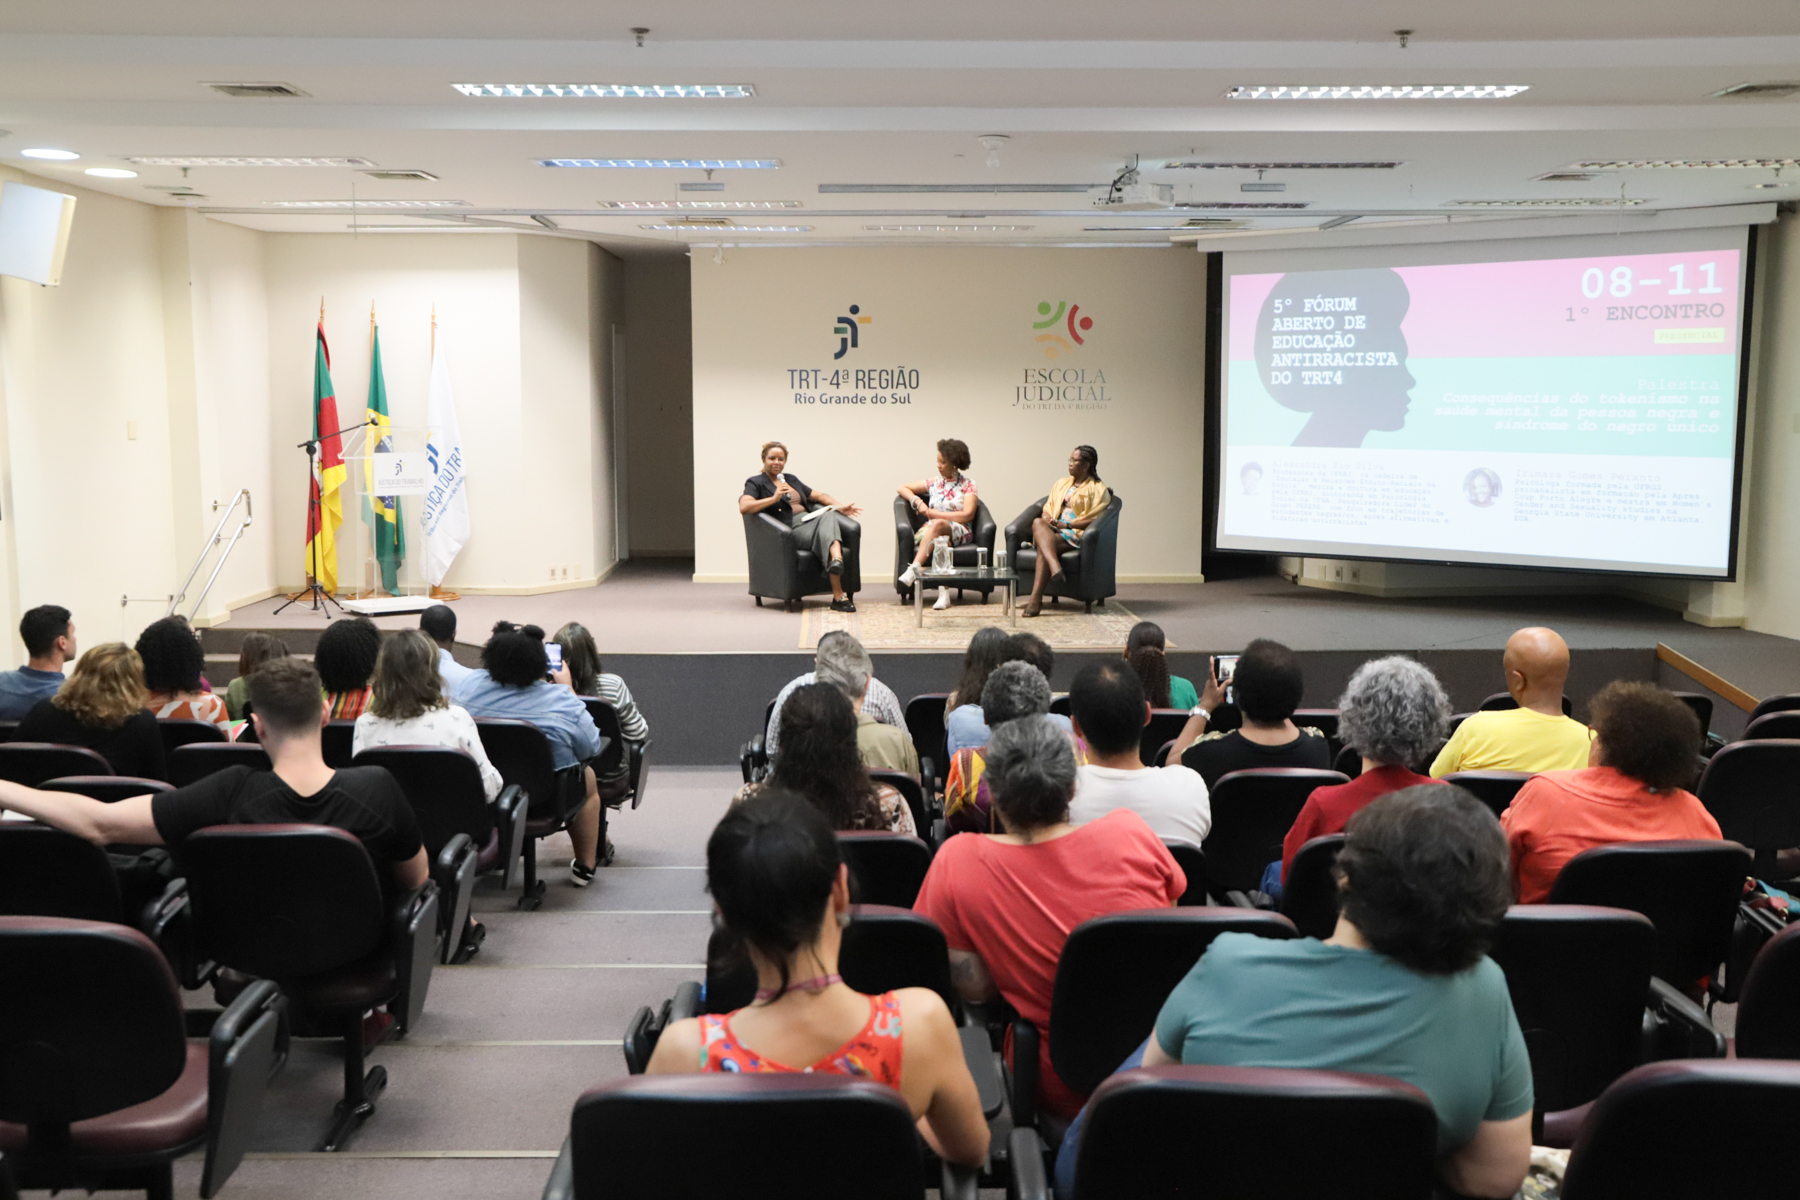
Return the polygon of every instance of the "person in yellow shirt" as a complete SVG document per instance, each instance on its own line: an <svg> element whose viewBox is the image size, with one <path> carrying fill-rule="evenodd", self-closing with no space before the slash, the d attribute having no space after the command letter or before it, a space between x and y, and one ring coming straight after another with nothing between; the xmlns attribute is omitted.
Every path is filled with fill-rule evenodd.
<svg viewBox="0 0 1800 1200"><path fill-rule="evenodd" d="M1508 690L1519 705L1516 709L1478 712L1465 719L1431 765L1430 774L1438 778L1461 771L1500 770L1532 773L1585 767L1588 762L1591 734L1586 726L1563 714L1561 704L1571 658L1565 641L1551 629L1533 626L1515 632L1508 641L1503 658Z"/></svg>

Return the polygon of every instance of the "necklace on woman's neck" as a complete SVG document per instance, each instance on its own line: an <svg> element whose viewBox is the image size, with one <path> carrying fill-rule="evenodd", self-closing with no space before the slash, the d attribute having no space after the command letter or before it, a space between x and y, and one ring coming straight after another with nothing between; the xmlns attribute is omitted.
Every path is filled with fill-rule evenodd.
<svg viewBox="0 0 1800 1200"><path fill-rule="evenodd" d="M841 975L834 973L818 976L805 980L790 982L785 989L769 988L760 988L756 991L755 998L759 1002L773 1000L788 992L801 991L817 995L833 985L842 983Z"/></svg>

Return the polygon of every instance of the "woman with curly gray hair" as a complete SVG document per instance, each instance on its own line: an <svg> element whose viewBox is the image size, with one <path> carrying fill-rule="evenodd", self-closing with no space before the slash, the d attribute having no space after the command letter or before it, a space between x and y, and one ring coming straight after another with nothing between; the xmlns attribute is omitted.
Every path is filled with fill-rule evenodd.
<svg viewBox="0 0 1800 1200"><path fill-rule="evenodd" d="M1283 842L1282 882L1296 853L1308 840L1342 831L1352 815L1385 794L1434 781L1413 771L1414 766L1428 763L1444 739L1452 706L1437 679L1424 665L1403 656L1391 656L1365 663L1354 674L1339 701L1339 731L1344 743L1362 755L1362 773L1350 783L1314 789Z"/></svg>

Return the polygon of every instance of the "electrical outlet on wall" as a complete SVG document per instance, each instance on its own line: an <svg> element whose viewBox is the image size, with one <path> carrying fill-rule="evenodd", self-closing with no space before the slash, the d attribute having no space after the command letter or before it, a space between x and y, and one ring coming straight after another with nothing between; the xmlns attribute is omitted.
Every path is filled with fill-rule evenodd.
<svg viewBox="0 0 1800 1200"><path fill-rule="evenodd" d="M567 580L570 578L570 567L564 564L561 568L561 580Z"/></svg>
<svg viewBox="0 0 1800 1200"><path fill-rule="evenodd" d="M1350 572L1350 577L1352 582L1360 582L1360 568L1352 565Z"/></svg>
<svg viewBox="0 0 1800 1200"><path fill-rule="evenodd" d="M1333 578L1337 581L1342 581L1344 576L1344 568L1340 565L1333 568Z"/></svg>
<svg viewBox="0 0 1800 1200"><path fill-rule="evenodd" d="M549 577L551 581L555 581L558 577L557 568L554 564L549 567Z"/></svg>

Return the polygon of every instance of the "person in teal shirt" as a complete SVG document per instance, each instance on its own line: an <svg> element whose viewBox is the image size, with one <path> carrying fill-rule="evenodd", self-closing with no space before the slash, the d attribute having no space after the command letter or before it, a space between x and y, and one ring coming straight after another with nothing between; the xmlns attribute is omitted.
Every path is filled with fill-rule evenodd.
<svg viewBox="0 0 1800 1200"><path fill-rule="evenodd" d="M1338 1070L1392 1077L1417 1087L1429 1097L1437 1113L1440 1175L1447 1186L1465 1196L1511 1197L1529 1169L1533 1091L1530 1063L1503 973L1484 953L1511 900L1506 841L1490 812L1461 788L1435 785L1405 788L1375 801L1351 819L1338 863L1342 910L1332 938L1279 941L1243 934L1220 934L1166 1001L1140 1059L1143 1067L1183 1064ZM1058 1195L1070 1194L1081 1119L1076 1118L1057 1161Z"/></svg>
<svg viewBox="0 0 1800 1200"><path fill-rule="evenodd" d="M1165 655L1166 641L1163 630L1153 622L1143 621L1136 624L1129 632L1124 655L1143 684L1146 696L1153 708L1191 710L1199 703L1199 696L1194 684L1188 679L1170 674Z"/></svg>

